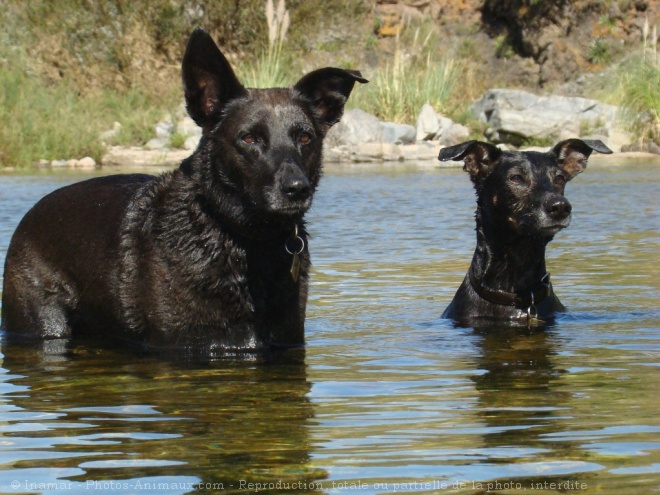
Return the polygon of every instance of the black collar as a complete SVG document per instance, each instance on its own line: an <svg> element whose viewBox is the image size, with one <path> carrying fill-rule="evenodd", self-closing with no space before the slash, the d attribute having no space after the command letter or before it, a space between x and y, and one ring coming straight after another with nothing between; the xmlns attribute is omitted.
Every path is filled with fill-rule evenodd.
<svg viewBox="0 0 660 495"><path fill-rule="evenodd" d="M550 273L546 273L535 288L523 294L490 289L482 285L477 278L471 264L468 274L471 286L480 297L492 303L500 305L515 307L522 309L527 309L539 304L553 293L550 278Z"/></svg>

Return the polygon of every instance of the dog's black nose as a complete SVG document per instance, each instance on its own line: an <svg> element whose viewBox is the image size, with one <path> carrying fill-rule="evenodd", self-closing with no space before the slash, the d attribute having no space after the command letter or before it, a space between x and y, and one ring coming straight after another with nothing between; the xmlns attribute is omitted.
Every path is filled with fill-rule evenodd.
<svg viewBox="0 0 660 495"><path fill-rule="evenodd" d="M289 200L305 200L310 196L311 190L309 181L304 177L297 177L285 181L282 185L282 191Z"/></svg>
<svg viewBox="0 0 660 495"><path fill-rule="evenodd" d="M563 220L567 218L570 214L572 210L572 207L569 201L566 198L562 197L561 198L553 200L548 203L546 207L547 212L550 217L556 220Z"/></svg>

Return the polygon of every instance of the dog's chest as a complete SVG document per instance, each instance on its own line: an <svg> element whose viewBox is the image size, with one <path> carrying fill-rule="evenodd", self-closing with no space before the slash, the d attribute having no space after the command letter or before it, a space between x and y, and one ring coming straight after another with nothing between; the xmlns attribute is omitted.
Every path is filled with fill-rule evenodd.
<svg viewBox="0 0 660 495"><path fill-rule="evenodd" d="M286 252L283 242L241 242L221 231L199 243L191 243L185 246L169 246L163 254L164 267L161 272L168 280L168 286L177 281L177 288L173 291L176 299L205 301L204 308L200 308L201 312L227 316L234 315L241 320L253 316L263 318L269 313L278 312L282 306L298 297L298 282L291 276L292 255ZM300 258L301 275L306 277L310 258L304 253Z"/></svg>

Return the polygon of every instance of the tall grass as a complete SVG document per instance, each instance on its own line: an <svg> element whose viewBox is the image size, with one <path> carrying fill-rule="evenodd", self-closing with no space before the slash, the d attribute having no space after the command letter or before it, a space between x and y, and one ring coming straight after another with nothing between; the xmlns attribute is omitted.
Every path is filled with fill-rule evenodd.
<svg viewBox="0 0 660 495"><path fill-rule="evenodd" d="M350 106L359 108L376 115L383 120L408 123L414 123L421 108L426 103L430 103L436 111L447 114L453 113L464 102L463 98L455 99L459 82L463 74L462 65L450 56L436 57L432 42L433 34L430 30L420 43L420 29L416 29L412 44L405 47L397 35L392 60L382 66L373 73L367 75L371 82L351 96Z"/></svg>
<svg viewBox="0 0 660 495"><path fill-rule="evenodd" d="M19 167L32 166L41 159L47 160L77 158L90 156L99 161L104 151L104 146L99 137L101 132L112 128L115 121L121 123L121 130L114 139L117 144L145 143L152 136L154 124L162 117L164 108L169 101L178 103L178 98L164 95L157 101L138 90L119 92L104 90L80 96L74 85L65 80L57 84L48 83L37 75L29 72L18 55L12 54L0 62L0 167L14 166Z"/></svg>
<svg viewBox="0 0 660 495"><path fill-rule="evenodd" d="M15 59L0 67L0 166L28 166L43 158L49 160L53 159L91 156L98 160L103 152L93 123L95 117L90 111L77 97L70 87L64 84L48 88L37 76L25 74Z"/></svg>
<svg viewBox="0 0 660 495"><path fill-rule="evenodd" d="M263 51L261 56L255 61L244 64L241 73L247 86L260 88L271 87L283 87L287 82L287 72L289 60L284 58L283 48L290 22L290 17L284 0L279 1L276 9L272 0L266 0L265 12L269 35L268 40L268 47Z"/></svg>
<svg viewBox="0 0 660 495"><path fill-rule="evenodd" d="M635 138L642 141L652 141L660 144L660 56L656 42L657 38L657 28L654 26L649 37L648 19L643 28L644 40L642 52L620 67L617 76L617 84L612 99L620 105L623 110L622 115L627 123Z"/></svg>

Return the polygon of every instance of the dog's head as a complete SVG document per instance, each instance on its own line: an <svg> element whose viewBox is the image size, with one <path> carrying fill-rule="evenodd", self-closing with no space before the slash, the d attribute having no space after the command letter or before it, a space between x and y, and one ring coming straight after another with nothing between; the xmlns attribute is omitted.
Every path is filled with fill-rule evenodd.
<svg viewBox="0 0 660 495"><path fill-rule="evenodd" d="M503 151L491 144L473 141L442 149L439 156L439 160L464 160L464 170L468 172L474 184L483 221L491 223L495 228L516 234L550 237L569 225L572 206L563 194L567 182L586 169L588 157L593 151L608 154L613 152L599 140L568 139L559 143L547 152L513 152Z"/></svg>
<svg viewBox="0 0 660 495"><path fill-rule="evenodd" d="M183 59L182 74L186 103L189 114L204 131L197 153L202 156L219 193L241 199L241 207L263 216L268 215L299 217L309 208L321 174L322 141L329 128L341 118L345 104L356 82L367 83L359 72L334 68L326 68L310 72L290 88L252 89L245 88L236 77L229 63L208 34L203 29L197 29L191 36Z"/></svg>

